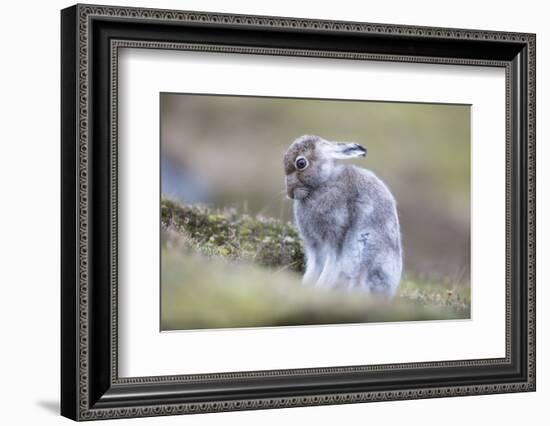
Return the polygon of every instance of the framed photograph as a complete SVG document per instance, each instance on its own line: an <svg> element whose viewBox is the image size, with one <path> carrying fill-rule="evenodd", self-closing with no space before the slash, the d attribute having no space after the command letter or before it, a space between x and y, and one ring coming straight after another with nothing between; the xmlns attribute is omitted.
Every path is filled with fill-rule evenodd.
<svg viewBox="0 0 550 426"><path fill-rule="evenodd" d="M61 11L62 89L62 152L61 413L74 420L85 420L485 394L535 390L535 38L534 34L85 5L76 5Z"/></svg>

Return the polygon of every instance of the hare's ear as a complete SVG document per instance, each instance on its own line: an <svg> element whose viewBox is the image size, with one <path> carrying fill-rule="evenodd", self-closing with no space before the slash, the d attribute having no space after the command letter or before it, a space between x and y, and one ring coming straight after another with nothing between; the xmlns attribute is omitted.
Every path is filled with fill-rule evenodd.
<svg viewBox="0 0 550 426"><path fill-rule="evenodd" d="M329 158L338 159L349 159L358 157L362 157L366 156L367 150L360 145L356 143L340 142L331 142L324 144L323 149L324 154Z"/></svg>

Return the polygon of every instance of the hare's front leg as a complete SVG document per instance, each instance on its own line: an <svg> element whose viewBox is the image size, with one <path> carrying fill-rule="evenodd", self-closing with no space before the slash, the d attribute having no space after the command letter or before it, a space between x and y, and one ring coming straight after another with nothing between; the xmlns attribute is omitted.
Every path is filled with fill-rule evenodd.
<svg viewBox="0 0 550 426"><path fill-rule="evenodd" d="M316 284L317 287L326 288L332 288L337 286L340 274L338 264L339 257L335 249L331 247L326 247L322 254L324 254L323 258L324 260L322 270Z"/></svg>
<svg viewBox="0 0 550 426"><path fill-rule="evenodd" d="M301 283L308 284L314 284L319 278L321 274L323 266L323 260L321 254L317 252L314 246L306 244L305 247L305 257L306 269Z"/></svg>

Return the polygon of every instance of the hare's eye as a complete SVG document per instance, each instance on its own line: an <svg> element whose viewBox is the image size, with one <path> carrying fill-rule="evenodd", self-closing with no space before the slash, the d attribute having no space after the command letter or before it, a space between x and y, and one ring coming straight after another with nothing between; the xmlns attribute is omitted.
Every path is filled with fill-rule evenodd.
<svg viewBox="0 0 550 426"><path fill-rule="evenodd" d="M308 165L308 160L304 157L301 156L296 158L295 165L298 170L302 170L306 168Z"/></svg>

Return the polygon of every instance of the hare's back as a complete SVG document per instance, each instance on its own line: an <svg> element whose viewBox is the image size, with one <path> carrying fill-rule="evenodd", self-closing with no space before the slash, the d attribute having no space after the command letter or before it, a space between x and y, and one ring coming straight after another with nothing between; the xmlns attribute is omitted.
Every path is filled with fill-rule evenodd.
<svg viewBox="0 0 550 426"><path fill-rule="evenodd" d="M382 240L396 250L400 250L400 232L395 199L387 186L370 170L354 167L354 172L356 175L357 189L356 215L359 227L363 229L367 229L372 237L376 239L379 244Z"/></svg>
<svg viewBox="0 0 550 426"><path fill-rule="evenodd" d="M377 205L385 209L395 210L396 201L391 192L384 182L373 173L372 171L354 166L352 166L350 172L354 175L353 180L355 183L355 189L357 196L359 202L367 202L375 206Z"/></svg>

